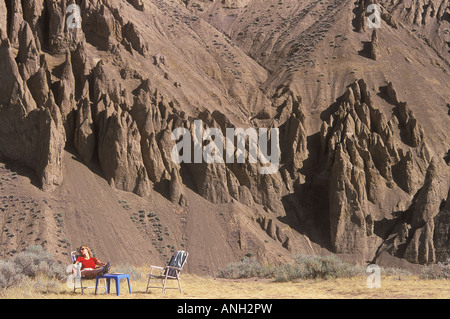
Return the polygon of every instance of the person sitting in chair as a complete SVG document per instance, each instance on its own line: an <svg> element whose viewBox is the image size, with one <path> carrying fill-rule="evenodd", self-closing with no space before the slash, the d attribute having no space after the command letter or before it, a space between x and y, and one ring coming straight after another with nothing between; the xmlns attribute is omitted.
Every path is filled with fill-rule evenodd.
<svg viewBox="0 0 450 319"><path fill-rule="evenodd" d="M72 272L75 274L77 266L80 262L81 266L81 276L85 278L94 278L97 276L101 276L108 273L110 269L110 260L106 263L101 262L100 260L94 257L91 251L88 246L84 245L79 248L79 253L80 255L75 262ZM96 268L97 266L102 268Z"/></svg>

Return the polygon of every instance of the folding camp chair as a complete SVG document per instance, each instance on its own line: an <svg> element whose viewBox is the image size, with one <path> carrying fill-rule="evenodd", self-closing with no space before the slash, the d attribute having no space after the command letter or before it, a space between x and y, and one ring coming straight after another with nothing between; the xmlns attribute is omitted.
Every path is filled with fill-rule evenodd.
<svg viewBox="0 0 450 319"><path fill-rule="evenodd" d="M95 279L95 278L91 279L85 278L83 278L81 271L81 263L79 263L76 268L74 279L74 294L78 288L79 289L80 289L82 294L83 294L85 289L92 289L97 288L94 286L84 286L83 283L96 280ZM71 251L71 256L72 264L74 264L79 256L78 256L76 251ZM98 286L98 288L104 288L106 292L107 291L106 284L106 278L101 278L104 279L105 286Z"/></svg>
<svg viewBox="0 0 450 319"><path fill-rule="evenodd" d="M182 293L180 278L180 274L186 262L188 257L188 253L184 251L177 251L172 257L168 265L164 267L150 266L151 268L147 285L146 293L149 288L157 288L162 289L162 294L164 294L166 289L178 289ZM177 280L178 284L178 288L174 287L166 287L167 280ZM161 286L150 286L150 282L154 280L161 280ZM157 274L152 273L156 269Z"/></svg>

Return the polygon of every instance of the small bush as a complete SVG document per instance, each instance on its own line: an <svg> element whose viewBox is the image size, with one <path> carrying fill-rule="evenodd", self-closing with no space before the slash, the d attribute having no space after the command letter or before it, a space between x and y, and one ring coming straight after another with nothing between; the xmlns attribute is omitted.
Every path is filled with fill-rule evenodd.
<svg viewBox="0 0 450 319"><path fill-rule="evenodd" d="M333 255L325 256L298 255L294 257L294 263L289 263L284 265L273 267L262 266L256 259L244 257L242 261L230 264L218 272L218 277L234 279L255 277L272 278L278 282L292 281L302 279L319 279L342 278L349 278L364 273L365 269L342 262L339 258Z"/></svg>
<svg viewBox="0 0 450 319"><path fill-rule="evenodd" d="M36 245L29 247L28 251L22 252L13 257L10 261L15 265L20 273L28 277L34 278L40 275L51 278L55 278L61 280L65 278L65 274L64 270L61 265L59 265L52 255L48 252L44 250L42 246Z"/></svg>
<svg viewBox="0 0 450 319"><path fill-rule="evenodd" d="M219 270L217 276L221 278L235 279L257 277L271 277L274 275L269 268L262 265L254 258L244 257L241 261L230 264L224 268Z"/></svg>
<svg viewBox="0 0 450 319"><path fill-rule="evenodd" d="M428 266L424 268L420 277L422 279L450 279L450 263L448 262L446 263L440 263Z"/></svg>
<svg viewBox="0 0 450 319"><path fill-rule="evenodd" d="M114 266L114 272L117 273L124 273L129 274L131 280L137 280L135 281L141 280L144 276L144 275L140 270L135 267L128 264L121 264L123 265Z"/></svg>
<svg viewBox="0 0 450 319"><path fill-rule="evenodd" d="M275 280L280 282L301 279L320 279L343 278L349 278L362 273L362 270L358 267L343 262L337 257L333 255L327 256L298 255L294 257L294 264L290 264L286 265L279 271Z"/></svg>
<svg viewBox="0 0 450 319"><path fill-rule="evenodd" d="M19 273L17 269L13 263L5 261L0 261L0 289L4 289L9 288L13 286L15 286L21 283L25 277L24 275Z"/></svg>
<svg viewBox="0 0 450 319"><path fill-rule="evenodd" d="M61 284L61 282L44 276L39 276L36 278L30 279L24 279L29 282L26 283L28 289L30 289L29 293L32 295L36 293L45 294L57 293L61 293L65 291L66 286Z"/></svg>
<svg viewBox="0 0 450 319"><path fill-rule="evenodd" d="M381 273L387 276L394 276L398 278L400 280L407 278L409 276L411 276L411 272L407 270L399 268L381 268Z"/></svg>
<svg viewBox="0 0 450 319"><path fill-rule="evenodd" d="M40 246L36 245L37 246L32 246L26 251L19 253L7 261L0 261L0 288L8 288L19 285L24 279L42 277L52 279L62 280L65 279L66 275L63 267L57 263L51 254L46 251Z"/></svg>
<svg viewBox="0 0 450 319"><path fill-rule="evenodd" d="M291 264L289 263L279 268L274 279L277 282L285 282L305 277L304 276L304 271L302 268L295 264Z"/></svg>

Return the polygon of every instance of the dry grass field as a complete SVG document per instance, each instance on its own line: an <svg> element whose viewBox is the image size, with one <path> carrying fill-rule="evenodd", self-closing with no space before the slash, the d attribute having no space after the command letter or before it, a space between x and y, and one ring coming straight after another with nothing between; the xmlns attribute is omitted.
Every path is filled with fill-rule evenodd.
<svg viewBox="0 0 450 319"><path fill-rule="evenodd" d="M177 290L167 290L163 296L161 288L153 288L146 292L149 267L139 267L128 265L119 265L111 267L111 273L126 273L130 275L132 294L129 293L126 280L121 281L121 295L117 297L114 282L111 282L111 294L107 294L102 287L95 296L94 289L86 289L82 295L80 290L73 292L73 280L70 266L65 270L41 246L34 246L7 261L0 262L0 299L108 299L112 298L125 299L152 299L157 300L208 299L356 299L450 299L450 286L447 266L442 265L424 268L421 274L394 268L380 268L379 276L380 288L370 288L368 284L373 277L363 268L344 263L334 256L316 256L298 255L292 264L274 267L263 265L252 259L245 259L237 263L231 263L217 272L214 276L200 276L188 272L181 274L182 294ZM83 286L91 287L95 285L95 280L83 280ZM167 283L166 287L177 288L177 282L173 280ZM150 286L157 286L160 281L155 281Z"/></svg>
<svg viewBox="0 0 450 319"><path fill-rule="evenodd" d="M345 279L313 280L302 280L295 282L289 282L279 283L269 279L252 278L248 279L226 279L201 277L189 274L185 274L182 278L183 295L176 290L168 290L165 295L161 295L161 290L155 289L146 294L146 278L131 281L132 294L128 293L126 282L121 282L121 296L116 296L114 286L110 295L106 295L104 290L99 290L98 294L94 296L94 289L87 289L83 295L78 290L76 294L64 283L59 283L43 278L26 280L18 286L2 291L0 295L0 299L107 299L111 298L116 299L450 299L450 282L444 279L436 280L425 280L415 276L383 276L381 282L381 288L367 288L366 277L361 276ZM176 286L176 282L170 282L172 288Z"/></svg>

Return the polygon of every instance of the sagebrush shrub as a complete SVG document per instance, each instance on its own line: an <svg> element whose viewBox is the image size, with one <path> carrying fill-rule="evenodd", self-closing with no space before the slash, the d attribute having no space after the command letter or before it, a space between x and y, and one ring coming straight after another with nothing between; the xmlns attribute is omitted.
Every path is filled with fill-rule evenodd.
<svg viewBox="0 0 450 319"><path fill-rule="evenodd" d="M431 265L424 268L420 277L423 279L450 279L450 265L449 261L445 263L440 262L436 264Z"/></svg>
<svg viewBox="0 0 450 319"><path fill-rule="evenodd" d="M262 265L254 258L244 257L241 261L237 262L231 263L224 268L219 270L217 276L221 278L230 278L237 279L241 278L260 277L271 277L273 274L269 268Z"/></svg>
<svg viewBox="0 0 450 319"><path fill-rule="evenodd" d="M343 262L335 255L324 256L304 255L296 255L294 258L294 263L289 263L284 265L269 267L260 264L255 258L245 258L239 262L232 263L224 268L219 270L218 277L235 279L239 278L262 277L269 278L274 278L275 281L282 282L304 279L319 279L342 278L349 278L355 276L364 272L364 269Z"/></svg>
<svg viewBox="0 0 450 319"><path fill-rule="evenodd" d="M60 265L49 252L45 251L43 247L35 245L36 246L30 246L27 251L21 252L6 261L0 261L0 288L8 288L20 284L26 277L31 278L35 278L39 276L48 277L46 278L61 280L65 278L66 276L63 266Z"/></svg>
<svg viewBox="0 0 450 319"><path fill-rule="evenodd" d="M274 279L277 281L288 281L300 279L319 279L342 278L349 278L361 273L361 269L357 266L353 266L347 263L342 262L337 256L333 255L325 256L303 255L296 255L294 258L294 263L286 265L280 269L276 278Z"/></svg>
<svg viewBox="0 0 450 319"><path fill-rule="evenodd" d="M144 276L144 274L140 270L133 266L128 264L123 264L114 267L114 271L120 273L124 273L129 274L131 280L135 280L137 281L141 280Z"/></svg>
<svg viewBox="0 0 450 319"><path fill-rule="evenodd" d="M24 275L20 273L13 263L6 261L0 261L0 289L9 288L9 287L17 285L22 282L25 277Z"/></svg>
<svg viewBox="0 0 450 319"><path fill-rule="evenodd" d="M10 261L15 264L19 271L21 273L29 277L34 278L39 275L43 275L50 278L54 277L57 279L63 279L65 276L64 270L61 265L59 265L52 255L48 252L44 250L42 246L35 245L29 247L27 251L22 252L13 257Z"/></svg>

